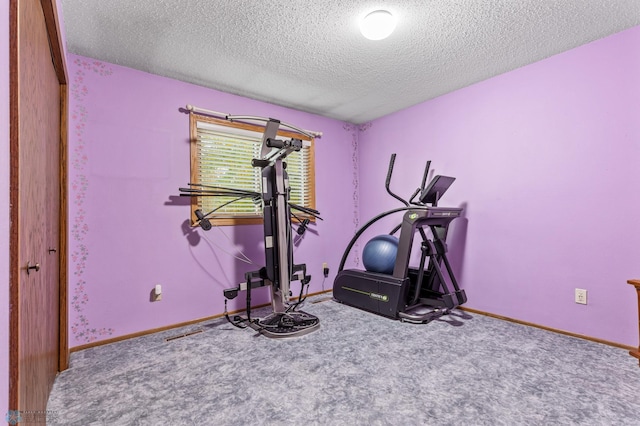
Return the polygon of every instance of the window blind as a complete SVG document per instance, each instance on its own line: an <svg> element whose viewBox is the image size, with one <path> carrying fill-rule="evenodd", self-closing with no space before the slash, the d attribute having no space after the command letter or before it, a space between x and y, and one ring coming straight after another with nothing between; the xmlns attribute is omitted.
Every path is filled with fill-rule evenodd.
<svg viewBox="0 0 640 426"><path fill-rule="evenodd" d="M196 120L196 128L195 165L196 171L192 170L192 181L202 184L257 192L261 193L261 169L252 167L250 160L261 157L262 132ZM290 188L290 202L306 207L315 208L313 154L312 147L292 153L285 158ZM262 206L249 198L239 200L229 203L237 197L220 196L210 197L197 197L197 207L206 213L217 208L214 218L259 218L262 214ZM299 217L305 217L303 213L294 212ZM285 138L279 134L278 138Z"/></svg>

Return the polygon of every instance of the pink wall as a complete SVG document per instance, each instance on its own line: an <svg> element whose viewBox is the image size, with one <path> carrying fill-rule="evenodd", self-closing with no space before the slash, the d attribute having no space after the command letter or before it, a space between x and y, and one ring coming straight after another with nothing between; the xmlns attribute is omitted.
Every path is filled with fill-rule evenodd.
<svg viewBox="0 0 640 426"><path fill-rule="evenodd" d="M441 205L465 206L466 216L452 231L450 249L469 299L468 307L627 345L637 345L638 331L635 294L625 280L640 276L640 229L636 212L640 210L640 142L640 26L374 121L359 137L359 164L361 177L360 220L397 205L383 190L389 154L397 152L396 174L392 187L407 197L419 185L425 161L431 159L436 173L458 177ZM577 305L573 301L575 287L587 289L589 305Z"/></svg>
<svg viewBox="0 0 640 426"><path fill-rule="evenodd" d="M222 313L224 308L222 291L244 280L243 273L264 266L261 226L226 227L205 232L185 226L190 214L185 198L175 200L179 188L189 181L188 116L178 110L188 104L229 113L273 117L300 127L325 133L316 143L317 205L324 219L314 226L295 250L295 262L306 263L312 277L311 292L322 291L322 262L329 262L331 273L323 286L330 290L343 247L353 233L355 216L353 173L358 129L345 123L268 104L82 57L70 55L68 59L71 125L69 155L70 203L69 207L70 249L70 347ZM148 298L155 284L163 285L163 301L151 303ZM255 262L247 266L226 253L241 250ZM239 309L244 303L241 296L229 308ZM265 292L256 301L268 302ZM192 239L199 239L198 244L189 244Z"/></svg>
<svg viewBox="0 0 640 426"><path fill-rule="evenodd" d="M4 1L0 7L0 62L0 419L4 419L4 415L8 411L9 357L9 306L7 302L9 298L9 170L9 33L9 3Z"/></svg>

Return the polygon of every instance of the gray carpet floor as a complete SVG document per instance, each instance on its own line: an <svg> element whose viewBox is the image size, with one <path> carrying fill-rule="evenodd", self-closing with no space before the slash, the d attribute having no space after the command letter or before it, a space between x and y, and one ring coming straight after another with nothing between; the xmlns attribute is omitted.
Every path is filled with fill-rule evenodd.
<svg viewBox="0 0 640 426"><path fill-rule="evenodd" d="M464 425L640 425L640 367L625 350L484 316L457 311L427 325L401 323L342 305L323 296L310 298L303 310L321 318L320 330L296 339L269 339L249 329L241 330L220 319L72 353L70 368L57 376L48 404L49 424L83 425ZM191 332L196 333L169 341L167 339Z"/></svg>

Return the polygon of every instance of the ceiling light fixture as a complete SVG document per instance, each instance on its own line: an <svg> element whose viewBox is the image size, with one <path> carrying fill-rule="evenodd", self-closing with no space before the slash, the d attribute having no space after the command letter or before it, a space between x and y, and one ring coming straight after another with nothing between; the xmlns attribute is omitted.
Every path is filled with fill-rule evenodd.
<svg viewBox="0 0 640 426"><path fill-rule="evenodd" d="M360 30L364 37L371 40L381 40L388 37L394 30L396 26L396 19L388 10L376 10L366 15L362 20L360 24Z"/></svg>

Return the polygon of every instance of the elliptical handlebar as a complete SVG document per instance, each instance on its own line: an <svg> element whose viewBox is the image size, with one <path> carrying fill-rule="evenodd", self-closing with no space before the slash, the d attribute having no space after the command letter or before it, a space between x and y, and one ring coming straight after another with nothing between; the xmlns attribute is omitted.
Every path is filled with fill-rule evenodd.
<svg viewBox="0 0 640 426"><path fill-rule="evenodd" d="M396 155L394 152L391 156L388 168L388 171L385 183L387 190L389 187L391 178L395 161Z"/></svg>
<svg viewBox="0 0 640 426"><path fill-rule="evenodd" d="M396 155L394 152L391 156L389 163L388 171L385 183L385 188L390 195L394 198L398 200L408 207L411 205L424 206L425 204L421 198L418 202L414 201L418 194L423 194L425 190L426 183L430 169L431 160L427 161L425 169L423 175L421 186L415 190L413 194L410 196L409 201L407 201L391 191L390 188L390 183L392 175L395 162Z"/></svg>
<svg viewBox="0 0 640 426"><path fill-rule="evenodd" d="M424 191L426 184L430 168L431 160L428 160L426 164L425 170L423 176L422 182L421 184L420 191Z"/></svg>
<svg viewBox="0 0 640 426"><path fill-rule="evenodd" d="M415 197L420 193L421 193L421 188L417 188L412 195L409 200L409 203L415 205L422 205L414 201Z"/></svg>
<svg viewBox="0 0 640 426"><path fill-rule="evenodd" d="M394 193L390 190L390 183L393 170L395 161L396 155L397 154L393 153L390 159L388 171L385 183L385 187L388 193L394 198L398 200L408 207L409 206L409 202L408 202L399 196Z"/></svg>

